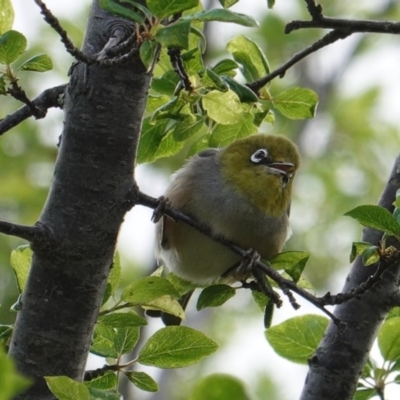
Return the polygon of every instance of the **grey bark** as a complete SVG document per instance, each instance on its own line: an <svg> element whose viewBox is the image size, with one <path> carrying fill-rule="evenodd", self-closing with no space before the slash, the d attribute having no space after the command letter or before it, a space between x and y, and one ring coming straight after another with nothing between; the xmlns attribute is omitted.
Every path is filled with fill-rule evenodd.
<svg viewBox="0 0 400 400"><path fill-rule="evenodd" d="M72 67L70 81L65 94L65 119L61 143L49 195L38 222L47 233L45 245L38 246L32 243L34 254L28 282L22 297L22 309L18 314L9 354L15 359L20 372L35 379L35 384L18 399L54 399L46 386L43 376L66 375L78 381L82 378L95 323L110 269L118 233L126 211L131 208L134 162L150 78L138 58L112 68L93 65L89 66L79 63ZM101 51L115 31L131 34L132 27L125 21L110 15L101 10L95 0L90 13L83 50L87 54L95 54Z"/></svg>
<svg viewBox="0 0 400 400"><path fill-rule="evenodd" d="M315 354L309 361L309 370L300 400L351 400L355 391L357 383L381 324L388 312L397 302L400 269L397 264L384 273L381 280L363 295L336 307L334 314L342 320L347 326L343 332L339 332L336 326L331 322ZM398 156L378 205L386 208L392 212L396 192L400 187L400 156ZM365 267L359 257L355 262L347 278L342 292L347 292L357 287L376 271L376 267ZM382 233L372 229L365 229L362 240L378 245L382 237Z"/></svg>

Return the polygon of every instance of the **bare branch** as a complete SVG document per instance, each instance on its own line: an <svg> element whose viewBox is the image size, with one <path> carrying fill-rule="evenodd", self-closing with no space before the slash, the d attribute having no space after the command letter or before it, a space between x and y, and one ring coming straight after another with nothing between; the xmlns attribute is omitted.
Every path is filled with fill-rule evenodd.
<svg viewBox="0 0 400 400"><path fill-rule="evenodd" d="M337 41L337 40L344 39L352 33L350 32L339 30L334 30L325 35L325 36L305 49L300 52L295 54L291 59L275 70L269 74L263 77L258 80L246 85L256 93L264 86L269 82L278 76L281 78L285 75L286 71L294 65L312 53L317 51L320 49Z"/></svg>
<svg viewBox="0 0 400 400"><path fill-rule="evenodd" d="M18 237L26 240L30 242L34 242L38 240L38 238L42 238L44 233L43 227L40 225L30 226L20 225L0 220L0 233L4 234Z"/></svg>
<svg viewBox="0 0 400 400"><path fill-rule="evenodd" d="M65 92L66 84L58 86L46 90L42 92L39 96L35 98L32 102L35 108L41 110L41 117L34 116L37 118L42 118L46 115L46 111L50 108L55 107L61 107L60 96ZM19 124L28 118L33 115L32 108L26 105L1 120L0 121L0 136L6 132Z"/></svg>
<svg viewBox="0 0 400 400"><path fill-rule="evenodd" d="M323 17L322 12L322 6L316 4L315 0L305 0L308 10L310 14L314 20L317 20Z"/></svg>
<svg viewBox="0 0 400 400"><path fill-rule="evenodd" d="M11 96L20 101L24 103L29 109L32 115L37 119L43 118L45 116L46 112L43 111L34 104L27 96L24 90L20 87L16 81L12 81L11 86L7 91Z"/></svg>
<svg viewBox="0 0 400 400"><path fill-rule="evenodd" d="M302 394L301 400L319 400L326 397L327 392L330 399L352 399L361 372L366 362L380 325L390 309L395 305L399 290L398 285L400 273L399 262L399 243L390 243L397 246L397 252L393 254L392 264L390 269L382 267L386 260L375 266L365 267L360 257L357 258L346 280L343 290L344 294L356 290L371 278L371 274L382 274L378 282L373 285L371 289L365 292L361 301L356 297L345 303L335 308L335 315L348 326L340 335L334 325L330 324L315 354L309 362L310 368ZM384 191L378 204L393 213L395 194L400 186L400 154L396 160ZM379 245L382 238L382 232L369 228L364 230L362 240L372 244Z"/></svg>
<svg viewBox="0 0 400 400"><path fill-rule="evenodd" d="M341 29L353 33L375 33L396 34L400 34L400 22L384 21L356 20L331 18L327 17L322 17L322 18L309 21L296 20L287 24L285 31L287 33L297 30L307 28Z"/></svg>
<svg viewBox="0 0 400 400"><path fill-rule="evenodd" d="M63 43L66 49L72 56L78 60L86 63L90 63L91 58L87 56L77 48L76 48L72 42L69 38L66 31L62 28L58 20L50 11L44 3L40 0L34 0L36 4L40 7L42 15L44 16L44 20L60 35L62 43Z"/></svg>
<svg viewBox="0 0 400 400"><path fill-rule="evenodd" d="M163 198L157 199L149 196L139 191L134 187L133 189L134 203L146 206L155 209L156 212L164 214L176 221L182 221L216 241L228 247L242 258L248 256L248 250L244 250L239 246L221 235L217 235L212 231L210 227L195 220L193 218L178 210L173 208L165 202ZM330 296L317 297L301 288L294 282L285 278L276 270L269 265L259 261L255 261L253 265L261 271L276 283L287 297L294 308L298 308L290 291L292 291L308 301L330 317L336 325L341 326L340 320L324 307L328 304L333 305L336 298L340 303L349 299L344 299L339 296ZM274 302L278 305L278 298L274 295ZM161 201L164 201L161 209L160 205Z"/></svg>

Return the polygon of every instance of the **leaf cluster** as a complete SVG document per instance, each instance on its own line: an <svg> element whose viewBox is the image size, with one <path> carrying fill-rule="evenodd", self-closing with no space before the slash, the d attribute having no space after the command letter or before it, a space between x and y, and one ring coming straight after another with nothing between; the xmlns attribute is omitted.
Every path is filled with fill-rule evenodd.
<svg viewBox="0 0 400 400"><path fill-rule="evenodd" d="M18 82L18 73L21 71L45 72L51 70L53 67L52 61L48 55L44 54L34 56L27 60L22 60L22 57L26 50L27 46L27 38L21 33L11 29L14 21L14 12L10 0L2 0L1 4L0 35L0 95L6 95L9 83Z"/></svg>
<svg viewBox="0 0 400 400"><path fill-rule="evenodd" d="M262 88L259 93L253 92L247 85L270 73L268 59L262 50L254 41L243 35L238 36L227 42L226 49L230 56L221 60L212 66L204 65L202 55L206 47L206 39L202 32L203 22L216 21L239 24L249 27L259 26L251 17L228 10L234 2L221 2L224 8L220 9L202 10L199 0L185 1L175 1L173 5L158 1L147 1L147 8L131 0L119 3L113 0L102 1L100 5L108 11L132 20L143 28L141 39L140 56L144 65L150 70L155 66L153 79L148 99L146 112L147 116L143 122L142 131L137 160L140 163L153 162L159 158L173 155L181 150L188 139L192 143L188 153L192 155L205 148L224 146L235 140L258 132L262 123L274 123L274 110L291 119L313 118L318 101L317 95L312 90L301 88L292 88L273 95L267 87ZM172 49L178 56L178 62L169 56ZM245 82L238 76L239 71ZM124 7L125 3L129 3L129 7Z"/></svg>

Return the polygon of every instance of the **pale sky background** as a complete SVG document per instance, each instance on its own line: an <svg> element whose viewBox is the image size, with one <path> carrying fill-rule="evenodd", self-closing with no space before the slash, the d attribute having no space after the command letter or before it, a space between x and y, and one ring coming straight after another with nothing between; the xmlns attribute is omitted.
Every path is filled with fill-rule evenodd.
<svg viewBox="0 0 400 400"><path fill-rule="evenodd" d="M211 357L213 361L208 372L228 372L247 380L249 388L256 375L255 371L268 371L281 386L282 400L292 400L299 397L307 370L306 366L300 366L289 362L276 355L265 340L261 315L260 320L236 330L230 346ZM384 89L381 104L376 111L387 119L400 124L400 114L398 110L398 95L400 91L398 75L398 65L400 65L400 53L394 41L384 37L377 45L380 54L369 55L367 59L360 57L358 62L343 77L340 89L345 93L350 94L365 90L368 84L380 84ZM144 265L150 264L153 256L154 227L150 220L152 210L142 207L137 207L127 215L119 237L119 248L123 258ZM32 0L13 0L16 16L14 29L21 31L30 40L37 37L38 25L45 24L40 15L39 10ZM157 197L163 193L168 183L168 177L145 165L137 168L137 178L139 185L144 192ZM326 49L313 56L320 70L329 75L352 45L352 40L348 39ZM90 0L71 0L67 2L56 0L47 0L46 3L56 16L68 18L73 22L75 16L88 8ZM62 128L59 119L59 110L52 110L46 119L38 122L42 128L43 140L51 146L55 145ZM290 317L308 313L320 313L315 308L298 299L302 306L300 310L295 312L287 303L285 298L285 306L275 314L273 323L276 324ZM243 0L232 10L252 15L256 20L261 10L267 12L266 1L258 0ZM50 73L37 76L37 95L41 90L67 81L66 73L69 67L65 66L65 77ZM56 65L63 66L68 60L56 34L42 39L55 44L49 53ZM310 146L304 150L311 156L317 151L319 141L323 146L323 137L317 135L322 121L317 118L310 127L309 140ZM220 28L217 40L224 44L230 38L247 30L228 24L219 24ZM278 0L273 12L284 12L289 21L290 16L301 3L296 0ZM298 225L304 224L307 219L307 210L297 209L294 203L291 214L294 234ZM334 293L340 291L345 278L342 273L332 278L330 290ZM354 1L354 16L358 10L380 6L375 1L373 5L369 0ZM387 400L398 398L400 390L393 384L387 391ZM351 230L345 240L346 244L359 238ZM222 307L240 307L239 301L228 303ZM89 363L91 369L99 362L93 357ZM158 329L162 326L153 321L151 329ZM158 370L146 368L156 378ZM342 258L347 263L348 252ZM309 225L315 223L310 215ZM378 353L375 349L373 357L378 358ZM54 129L54 123L58 123L59 129Z"/></svg>

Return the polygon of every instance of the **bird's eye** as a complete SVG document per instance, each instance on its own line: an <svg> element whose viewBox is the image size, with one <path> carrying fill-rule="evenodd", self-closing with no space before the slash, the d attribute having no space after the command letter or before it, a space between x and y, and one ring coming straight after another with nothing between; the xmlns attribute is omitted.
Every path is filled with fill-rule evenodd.
<svg viewBox="0 0 400 400"><path fill-rule="evenodd" d="M251 156L250 160L254 163L259 163L264 159L268 157L268 151L265 149L259 149L253 154Z"/></svg>

